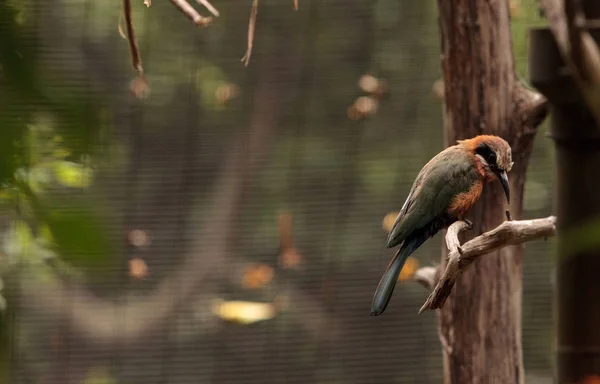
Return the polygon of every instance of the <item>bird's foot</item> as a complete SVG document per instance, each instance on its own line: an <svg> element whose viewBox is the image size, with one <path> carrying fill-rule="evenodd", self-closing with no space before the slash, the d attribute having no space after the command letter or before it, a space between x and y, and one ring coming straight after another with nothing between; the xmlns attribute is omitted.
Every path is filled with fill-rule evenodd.
<svg viewBox="0 0 600 384"><path fill-rule="evenodd" d="M467 224L467 229L470 230L473 228L473 223L469 220L465 218L465 219L462 220Z"/></svg>

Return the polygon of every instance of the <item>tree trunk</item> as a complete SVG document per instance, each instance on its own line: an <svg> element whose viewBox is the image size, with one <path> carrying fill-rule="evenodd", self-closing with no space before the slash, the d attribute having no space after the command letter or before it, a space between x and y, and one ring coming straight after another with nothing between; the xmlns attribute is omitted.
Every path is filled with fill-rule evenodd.
<svg viewBox="0 0 600 384"><path fill-rule="evenodd" d="M460 0L452 1L438 0L445 96L445 131L446 145L451 145L458 139L469 138L482 133L499 135L511 144L515 164L509 175L511 186L511 205L508 207L500 182L491 182L485 189L481 199L471 211L469 218L475 226L467 235L471 238L499 225L505 219L505 211L509 207L514 218L521 217L525 176L536 128L546 115L546 101L540 95L521 86L516 80L510 32L509 6L507 0ZM438 313L439 336L443 347L445 384L524 383L521 336L522 247L511 246L481 258L460 278L445 305ZM442 262L447 254L444 248Z"/></svg>

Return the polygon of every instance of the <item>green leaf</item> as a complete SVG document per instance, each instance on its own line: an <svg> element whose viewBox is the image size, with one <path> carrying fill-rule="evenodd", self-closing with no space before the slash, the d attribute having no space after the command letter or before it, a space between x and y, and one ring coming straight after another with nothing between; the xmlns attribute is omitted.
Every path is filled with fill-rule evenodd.
<svg viewBox="0 0 600 384"><path fill-rule="evenodd" d="M58 209L51 209L48 213L45 220L51 236L43 235L47 239L51 239L62 259L80 267L97 267L107 264L115 254L112 243L108 235L105 226L101 225L100 215L84 204L74 202L67 207Z"/></svg>
<svg viewBox="0 0 600 384"><path fill-rule="evenodd" d="M76 163L65 161L56 161L54 164L54 174L57 181L64 186L74 188L84 188L89 187L92 177L92 169Z"/></svg>

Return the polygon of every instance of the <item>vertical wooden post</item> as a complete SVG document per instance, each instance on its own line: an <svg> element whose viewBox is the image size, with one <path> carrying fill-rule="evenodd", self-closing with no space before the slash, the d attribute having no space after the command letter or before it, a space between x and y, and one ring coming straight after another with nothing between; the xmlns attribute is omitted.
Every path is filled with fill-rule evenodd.
<svg viewBox="0 0 600 384"><path fill-rule="evenodd" d="M452 144L458 139L468 138L483 133L500 135L511 144L515 165L509 175L511 186L511 211L514 218L521 217L525 175L537 126L546 115L546 100L538 94L521 86L516 79L510 31L509 5L507 0L438 0L442 48L442 66L444 78L445 121L446 145ZM522 247L508 247L482 258L463 274L445 305L439 312L439 332L443 349L446 384L524 383L521 337ZM504 219L507 206L500 183L492 183L469 215L475 226L468 236L473 237L500 224Z"/></svg>
<svg viewBox="0 0 600 384"><path fill-rule="evenodd" d="M555 209L558 217L557 228L559 232L557 268L557 318L555 323L556 337L557 383L578 383L587 377L600 374L600 247L581 247L587 236L600 236L600 230L585 230L600 220L600 131L590 113L574 81L567 71L549 28L531 30L530 71L533 83L550 101L552 118L551 136L556 146L556 186ZM583 2L582 7L588 18L600 18L600 2L594 0ZM600 29L589 30L596 42L600 42Z"/></svg>

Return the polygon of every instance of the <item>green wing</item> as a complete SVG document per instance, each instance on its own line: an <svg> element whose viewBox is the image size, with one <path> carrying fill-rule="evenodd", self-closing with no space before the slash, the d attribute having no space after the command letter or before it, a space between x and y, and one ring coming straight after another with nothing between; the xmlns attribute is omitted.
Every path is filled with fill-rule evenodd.
<svg viewBox="0 0 600 384"><path fill-rule="evenodd" d="M447 220L448 216L447 212L453 198L459 193L468 191L471 187L480 177L470 157L460 149L456 147L450 147L440 153L428 162L419 173L395 222L388 238L387 247L393 247L401 243L414 231L425 229L433 225L439 231L439 226L434 224L439 220Z"/></svg>

